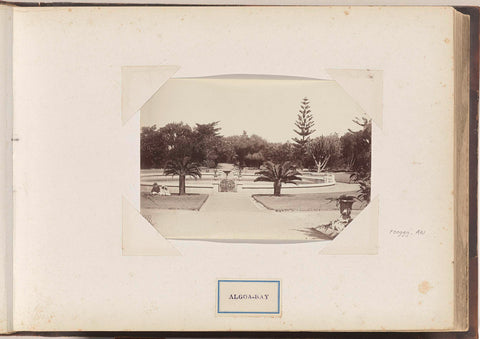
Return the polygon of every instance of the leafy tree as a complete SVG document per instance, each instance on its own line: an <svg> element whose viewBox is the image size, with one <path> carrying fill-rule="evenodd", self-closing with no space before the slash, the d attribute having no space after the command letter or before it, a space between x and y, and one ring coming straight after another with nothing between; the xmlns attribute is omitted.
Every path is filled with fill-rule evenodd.
<svg viewBox="0 0 480 339"><path fill-rule="evenodd" d="M255 153L260 153L267 147L268 143L266 140L256 135L249 136L244 130L241 136L230 136L224 139L231 147L234 153L233 158L227 162L232 162L241 170L243 167L251 165L258 165L258 159L262 156Z"/></svg>
<svg viewBox="0 0 480 339"><path fill-rule="evenodd" d="M266 162L261 170L255 173L255 174L259 176L255 178L255 182L261 181L268 182L273 182L274 188L274 196L280 196L281 192L282 183L292 183L297 184L296 180L297 181L301 181L300 174L295 167L292 162L288 161L280 163L274 163L269 161Z"/></svg>
<svg viewBox="0 0 480 339"><path fill-rule="evenodd" d="M297 114L297 119L295 123L296 128L298 128L293 131L299 136L292 139L295 143L297 150L297 154L303 163L306 153L306 146L310 139L310 135L316 131L313 128L315 124L313 120L313 116L310 109L308 98L305 97L301 103L301 109L299 110L299 114Z"/></svg>
<svg viewBox="0 0 480 339"><path fill-rule="evenodd" d="M350 130L348 133L352 133L354 136L355 144L356 160L353 166L354 173L349 178L360 185L359 193L357 197L358 198L363 201L370 202L371 186L371 180L370 182L371 174L371 120L366 118L358 119L358 118L353 121L363 128L359 131L354 132Z"/></svg>
<svg viewBox="0 0 480 339"><path fill-rule="evenodd" d="M307 152L313 159L317 168L317 172L321 173L320 172L325 169L330 160L335 160L339 156L341 147L340 144L340 140L337 134L330 134L332 135L318 137L312 140L307 143Z"/></svg>
<svg viewBox="0 0 480 339"><path fill-rule="evenodd" d="M216 160L218 165L218 163L234 163L233 159L235 156L235 150L232 142L229 138L231 137L222 137L219 141L216 149L218 157Z"/></svg>
<svg viewBox="0 0 480 339"><path fill-rule="evenodd" d="M260 167L260 165L266 160L261 152L256 152L254 153L249 153L245 158L245 162L247 166L252 167Z"/></svg>
<svg viewBox="0 0 480 339"><path fill-rule="evenodd" d="M168 151L166 143L161 134L157 129L156 125L149 127L142 127L141 132L140 146L141 150L141 168L158 168L163 167L166 160Z"/></svg>
<svg viewBox="0 0 480 339"><path fill-rule="evenodd" d="M268 142L264 139L257 135L253 134L248 137L248 153L245 157L244 161L246 166L251 167L260 167L265 160L263 153L264 149L268 146Z"/></svg>
<svg viewBox="0 0 480 339"><path fill-rule="evenodd" d="M350 130L340 138L342 156L345 160L345 164L348 170L356 172L370 172L371 164L371 120L365 118L359 119L352 120L363 128L358 131L354 131Z"/></svg>
<svg viewBox="0 0 480 339"><path fill-rule="evenodd" d="M216 121L211 123L203 124L196 123L196 127L195 128L198 134L202 135L206 138L213 137L217 137L219 136L219 132L221 129L218 125L219 121Z"/></svg>
<svg viewBox="0 0 480 339"><path fill-rule="evenodd" d="M368 203L370 202L371 192L371 182L370 177L371 177L370 173L354 173L351 177L353 181L359 184L360 186L357 197L360 201L363 201Z"/></svg>
<svg viewBox="0 0 480 339"><path fill-rule="evenodd" d="M356 162L357 156L356 148L357 140L356 134L351 132L347 132L347 133L343 135L340 139L341 147L341 152L345 168L348 171L353 171Z"/></svg>
<svg viewBox="0 0 480 339"><path fill-rule="evenodd" d="M371 167L371 127L372 129L371 119L364 118L352 120L357 124L363 128L357 132L348 131L355 134L356 138L356 145L357 159L353 169L355 172L370 173Z"/></svg>
<svg viewBox="0 0 480 339"><path fill-rule="evenodd" d="M162 137L165 141L167 145L168 152L167 156L168 160L174 160L183 159L184 157L188 157L193 158L197 160L199 156L199 150L196 143L194 141L194 133L190 126L181 122L179 123L170 123L161 128L159 131L162 135Z"/></svg>
<svg viewBox="0 0 480 339"><path fill-rule="evenodd" d="M259 136L255 134L253 134L249 137L249 141L248 141L250 148L250 153L257 153L262 151L267 147L268 143L266 140Z"/></svg>
<svg viewBox="0 0 480 339"><path fill-rule="evenodd" d="M151 161L156 165L164 168L164 174L169 175L179 175L179 194L185 194L185 176L200 177L199 165L197 161L202 159L202 154L197 141L196 133L188 125L181 123L170 123L157 130L156 126L142 129L141 140L142 153L141 157L143 162Z"/></svg>
<svg viewBox="0 0 480 339"><path fill-rule="evenodd" d="M265 160L270 161L277 163L288 161L293 161L295 158L295 152L294 145L288 142L284 143L269 143L263 152Z"/></svg>
<svg viewBox="0 0 480 339"><path fill-rule="evenodd" d="M360 172L365 173L370 172L371 162L371 120L364 118L360 119L356 118L354 122L363 128L358 131L354 131L350 130L340 138L342 155L347 170L355 172Z"/></svg>
<svg viewBox="0 0 480 339"><path fill-rule="evenodd" d="M245 159L247 155L250 151L250 147L247 133L244 130L241 136L232 136L228 137L228 140L232 146L234 151L234 155L232 161L234 163L240 168L245 166Z"/></svg>
<svg viewBox="0 0 480 339"><path fill-rule="evenodd" d="M222 129L218 125L219 121L205 124L197 124L194 130L196 147L198 150L196 153L197 161L201 162L205 162L208 167L215 167L218 165L220 154L222 137L218 132Z"/></svg>
<svg viewBox="0 0 480 339"><path fill-rule="evenodd" d="M169 160L166 165L164 171L165 175L179 175L179 195L183 195L186 194L186 186L185 182L186 180L186 176L190 176L194 178L200 178L201 175L198 163L192 161L190 157L186 156L181 159Z"/></svg>

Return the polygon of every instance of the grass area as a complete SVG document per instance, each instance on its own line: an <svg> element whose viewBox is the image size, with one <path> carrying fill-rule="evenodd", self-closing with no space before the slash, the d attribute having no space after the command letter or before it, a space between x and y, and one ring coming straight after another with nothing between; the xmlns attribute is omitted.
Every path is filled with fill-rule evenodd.
<svg viewBox="0 0 480 339"><path fill-rule="evenodd" d="M141 209L168 209L191 210L199 210L208 198L208 194L189 194L183 195L173 194L169 196L165 196L151 195L147 192L141 192Z"/></svg>
<svg viewBox="0 0 480 339"><path fill-rule="evenodd" d="M341 195L345 194L346 195L356 196L358 194L355 190L350 192L340 192L316 193L294 194L282 194L281 196L277 196L262 194L252 195L253 198L268 209L279 211L315 211L336 210L340 207L337 206L335 201L331 201L330 199L336 199ZM360 210L364 208L366 205L356 200L353 205L353 209Z"/></svg>

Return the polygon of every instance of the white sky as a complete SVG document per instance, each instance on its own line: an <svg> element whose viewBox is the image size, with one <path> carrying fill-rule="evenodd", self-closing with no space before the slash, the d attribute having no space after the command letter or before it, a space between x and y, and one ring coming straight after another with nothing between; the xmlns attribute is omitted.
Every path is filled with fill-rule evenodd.
<svg viewBox="0 0 480 339"><path fill-rule="evenodd" d="M239 135L245 130L249 135L256 134L271 142L285 142L296 136L293 130L302 99L307 96L314 118L316 131L311 137L329 134L335 132L341 135L349 129L358 130L359 126L351 121L356 117L363 116L362 110L343 90L336 82L324 80L302 80L230 79L171 79L141 108L141 126L150 126L155 124L159 127L171 122L184 122L193 127L197 123L207 123L219 120L220 132L223 136Z"/></svg>

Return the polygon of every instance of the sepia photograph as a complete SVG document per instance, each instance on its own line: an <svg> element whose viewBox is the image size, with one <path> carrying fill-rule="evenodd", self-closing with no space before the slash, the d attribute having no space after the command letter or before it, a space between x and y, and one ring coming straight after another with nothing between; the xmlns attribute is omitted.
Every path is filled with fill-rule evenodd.
<svg viewBox="0 0 480 339"><path fill-rule="evenodd" d="M164 237L173 239L302 240L332 240L351 224L354 219L370 202L371 152L371 120L335 81L294 78L206 78L170 79L141 109L140 154L141 213Z"/></svg>

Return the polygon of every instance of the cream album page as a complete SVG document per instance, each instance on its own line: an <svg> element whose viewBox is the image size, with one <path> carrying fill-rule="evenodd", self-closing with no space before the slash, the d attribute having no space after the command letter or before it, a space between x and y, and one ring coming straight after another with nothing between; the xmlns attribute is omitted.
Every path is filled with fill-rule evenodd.
<svg viewBox="0 0 480 339"><path fill-rule="evenodd" d="M18 331L286 330L421 330L453 328L454 297L453 34L453 8L363 7L186 7L75 7L13 8L14 209L13 326Z"/></svg>

